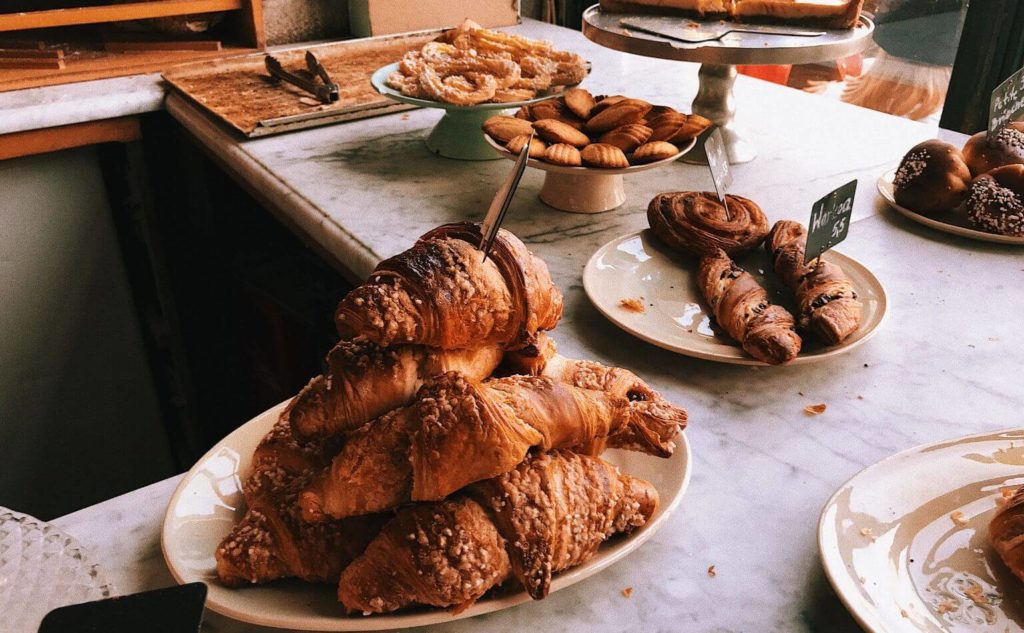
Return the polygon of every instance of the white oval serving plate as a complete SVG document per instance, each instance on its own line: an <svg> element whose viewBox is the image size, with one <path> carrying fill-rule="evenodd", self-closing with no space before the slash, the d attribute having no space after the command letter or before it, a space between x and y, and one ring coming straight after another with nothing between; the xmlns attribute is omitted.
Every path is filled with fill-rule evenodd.
<svg viewBox="0 0 1024 633"><path fill-rule="evenodd" d="M584 288L591 301L604 316L630 334L660 347L689 356L718 362L747 365L768 365L747 355L738 344L714 329L709 311L696 284L696 259L687 260L659 242L649 228L614 239L597 250L587 263L583 275ZM840 345L828 348L806 338L799 356L788 365L797 365L820 361L851 350L868 340L877 330L886 316L888 303L884 287L868 269L854 259L830 250L823 258L840 266L850 279L863 305L860 329ZM769 266L767 255L759 248L737 261L767 289L772 302L782 303L788 292L774 274L765 274ZM623 308L620 301L632 298L642 299L646 311L640 313Z"/></svg>
<svg viewBox="0 0 1024 633"><path fill-rule="evenodd" d="M990 233L971 228L964 214L953 211L949 211L931 215L924 215L897 204L895 200L893 182L897 170L893 169L880 176L876 184L879 193L894 210L911 220L940 231L977 240L998 243L1024 245L1024 237L1019 237Z"/></svg>
<svg viewBox="0 0 1024 633"><path fill-rule="evenodd" d="M403 628L442 623L504 609L531 600L524 592L496 597L487 596L458 615L440 609L425 609L389 615L347 616L336 598L336 587L289 580L243 589L230 589L219 584L216 578L214 550L245 510L240 485L249 470L253 450L277 420L286 403L281 403L254 418L230 434L210 450L183 478L169 502L164 521L161 540L163 555L177 583L206 582L209 588L207 606L217 613L252 624L291 629L326 631L359 631ZM678 505L688 484L691 470L690 448L685 435L680 433L673 458L665 459L619 450L608 451L603 457L630 474L651 482L657 489L661 503L647 526L628 537L609 540L590 562L555 576L551 592L567 587L596 573L625 557L653 535Z"/></svg>
<svg viewBox="0 0 1024 633"><path fill-rule="evenodd" d="M987 542L987 528L1003 489L1024 485L1024 428L969 436L908 449L868 467L845 483L825 504L818 526L819 549L824 570L841 600L865 629L873 633L921 632L938 633L982 632L1009 633L1024 631L1024 585L1007 570Z"/></svg>

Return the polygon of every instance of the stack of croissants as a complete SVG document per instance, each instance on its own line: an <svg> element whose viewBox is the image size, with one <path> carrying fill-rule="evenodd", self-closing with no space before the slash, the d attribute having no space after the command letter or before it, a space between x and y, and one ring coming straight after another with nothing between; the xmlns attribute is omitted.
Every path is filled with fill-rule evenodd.
<svg viewBox="0 0 1024 633"><path fill-rule="evenodd" d="M758 204L745 197L726 194L724 204L714 192L683 191L657 194L648 205L648 220L652 231L659 240L680 254L698 259L697 286L707 302L718 326L753 358L769 364L785 364L796 358L804 344L800 332L830 346L838 345L850 337L860 326L862 307L852 283L840 267L819 257L812 266L805 262L807 229L797 221L781 220L769 230L767 218ZM762 242L775 272L792 292L797 309L796 317L783 306L771 303L767 292L750 273L742 268L732 259L753 250Z"/></svg>
<svg viewBox="0 0 1024 633"><path fill-rule="evenodd" d="M463 610L498 585L521 587L534 599L546 597L554 574L592 559L603 540L644 527L659 505L654 485L621 472L598 456L607 448L622 448L665 458L673 454L675 435L686 426L687 412L664 399L630 371L560 356L546 334L562 317L562 295L553 284L546 265L509 232L501 229L486 258L481 253L479 224L445 224L423 235L412 248L380 263L367 282L347 294L334 314L341 340L326 358L326 374L316 377L292 399L253 455L251 471L244 483L245 513L216 551L217 575L227 586L245 586L293 576L309 582L338 584L338 598L349 613L383 613L420 605Z"/></svg>

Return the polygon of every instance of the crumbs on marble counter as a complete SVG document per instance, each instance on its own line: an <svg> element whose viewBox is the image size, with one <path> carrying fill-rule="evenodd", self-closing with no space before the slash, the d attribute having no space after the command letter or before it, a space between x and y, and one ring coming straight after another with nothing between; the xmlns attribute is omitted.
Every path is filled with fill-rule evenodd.
<svg viewBox="0 0 1024 633"><path fill-rule="evenodd" d="M983 593L982 587L977 583L972 581L970 586L963 593L977 606L992 604L992 601L986 596Z"/></svg>
<svg viewBox="0 0 1024 633"><path fill-rule="evenodd" d="M968 522L962 511L953 511L949 516L953 523L958 526L965 526Z"/></svg>
<svg viewBox="0 0 1024 633"><path fill-rule="evenodd" d="M904 609L901 609L900 611L901 617L906 618L910 617L909 616L908 612Z"/></svg>
<svg viewBox="0 0 1024 633"><path fill-rule="evenodd" d="M959 602L951 598L946 598L937 606L937 610L940 615L958 610L959 606Z"/></svg>
<svg viewBox="0 0 1024 633"><path fill-rule="evenodd" d="M626 598L630 598L633 592L633 588L634 587L630 586L621 590L621 594Z"/></svg>
<svg viewBox="0 0 1024 633"><path fill-rule="evenodd" d="M860 535L870 538L873 542L875 540L875 536L872 529L869 527L864 527L859 530Z"/></svg>
<svg viewBox="0 0 1024 633"><path fill-rule="evenodd" d="M819 415L825 412L827 408L827 404L821 403L819 404L805 406L803 410L806 414L811 415Z"/></svg>
<svg viewBox="0 0 1024 633"><path fill-rule="evenodd" d="M713 578L717 576L716 572L715 565L710 565L707 570L707 575Z"/></svg>

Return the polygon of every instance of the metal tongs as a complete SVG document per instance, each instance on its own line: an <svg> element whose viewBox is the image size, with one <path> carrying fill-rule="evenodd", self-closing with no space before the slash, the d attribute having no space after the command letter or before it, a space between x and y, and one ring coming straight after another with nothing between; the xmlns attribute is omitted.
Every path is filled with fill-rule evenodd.
<svg viewBox="0 0 1024 633"><path fill-rule="evenodd" d="M488 255L513 198L525 170L534 133L531 132L528 139L521 149L513 167L493 199L481 227L481 238L479 248L484 252L483 261L487 260Z"/></svg>
<svg viewBox="0 0 1024 633"><path fill-rule="evenodd" d="M265 65L269 74L273 77L296 86L312 94L320 101L325 104L338 101L340 97L338 85L332 81L326 70L311 51L307 51L305 56L308 72L304 71L302 75L288 72L274 56L267 55L265 59ZM317 78L323 83L318 84Z"/></svg>

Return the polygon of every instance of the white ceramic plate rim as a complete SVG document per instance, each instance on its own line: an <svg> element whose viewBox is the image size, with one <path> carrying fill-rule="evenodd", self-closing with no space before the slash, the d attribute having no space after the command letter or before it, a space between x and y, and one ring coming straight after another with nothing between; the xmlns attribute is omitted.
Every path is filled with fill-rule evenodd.
<svg viewBox="0 0 1024 633"><path fill-rule="evenodd" d="M631 325L597 299L594 286L597 282L597 261L609 250L621 242L641 236L647 228L615 238L597 249L588 261L584 269L583 278L584 289L591 303L611 322L633 336L667 350L700 359L729 364L776 367L748 356L737 346L735 355L707 352L684 345L675 345ZM850 343L829 348L821 353L801 355L779 368L818 362L855 349L874 336L887 319L889 308L888 295L882 283L871 273L869 269L858 261L837 251L829 251L845 260L841 264L851 263L873 278L877 286L880 316L874 327L864 332L863 336Z"/></svg>
<svg viewBox="0 0 1024 633"><path fill-rule="evenodd" d="M911 456L938 447L966 443L973 440L1021 431L1019 426L1000 430L977 433L952 439L940 440L908 448L889 456L862 469L840 485L823 506L819 515L817 535L819 558L826 576L840 600L862 628L871 633L893 633L893 629L875 619L876 609L858 596L856 592L846 590L845 585L854 581L842 559L831 554L827 555L824 541L825 533L829 528L827 513L837 502L842 493L856 484L857 480L893 463L904 460ZM917 628L909 628L905 631L917 631Z"/></svg>
<svg viewBox="0 0 1024 633"><path fill-rule="evenodd" d="M418 98L408 96L386 85L386 77L399 68L399 62L394 62L378 69L371 76L371 84L378 93L394 100L422 107L472 112L509 109L544 101L557 97L565 91L580 84L576 84L554 87L557 89L550 89L531 99L518 101L497 103L499 102L484 103L470 106L465 106Z"/></svg>
<svg viewBox="0 0 1024 633"><path fill-rule="evenodd" d="M880 176L875 184L880 194L892 208L905 217L921 224L943 232L983 241L1006 244L1024 245L1024 237L1018 237L989 233L945 222L923 215L896 203L894 197L893 182L895 177L896 169L891 169Z"/></svg>
<svg viewBox="0 0 1024 633"><path fill-rule="evenodd" d="M527 166L548 172L576 175L614 175L636 173L657 167L677 160L692 149L696 143L696 139L691 139L688 145L681 148L680 152L670 157L649 163L633 165L627 168L615 169L557 165L536 159L528 158ZM484 137L487 142L504 157L514 161L519 157L505 148L485 133Z"/></svg>
<svg viewBox="0 0 1024 633"><path fill-rule="evenodd" d="M442 624L504 609L532 601L524 591L509 595L484 599L456 616L443 609L392 615L377 615L370 617L350 617L342 615L336 618L312 615L308 618L277 618L234 608L219 601L217 589L228 591L240 591L211 586L206 605L210 610L242 622L277 628L323 631L364 631L409 628L434 624ZM649 458L674 468L681 459L683 471L679 486L667 500L663 499L653 518L643 528L629 536L601 549L597 557L589 562L556 575L551 584L551 593L575 584L623 559L652 537L665 523L678 506L689 484L692 471L692 452L685 433L678 433L676 440L676 450L672 458L662 460L656 457ZM237 440L247 434L247 426L266 422L267 417L276 420L281 410L288 404L286 400L255 417L228 435L203 455L183 477L169 500L161 532L161 551L170 573L177 583L182 584L200 579L188 577L187 572L179 568L168 544L172 537L174 511L201 466L215 456L224 448L234 445L239 452L253 450L255 445L239 446Z"/></svg>

